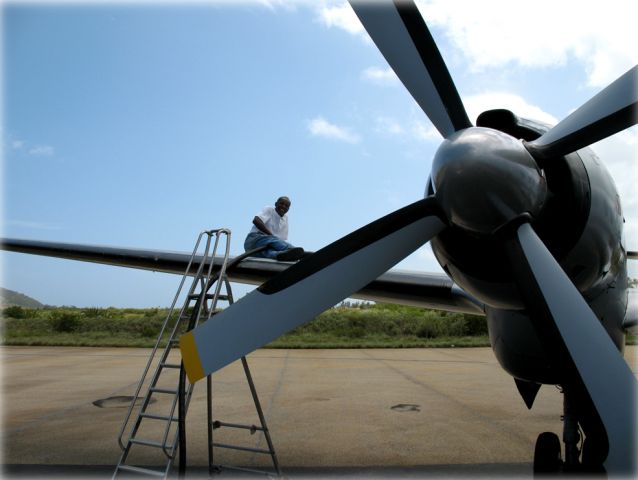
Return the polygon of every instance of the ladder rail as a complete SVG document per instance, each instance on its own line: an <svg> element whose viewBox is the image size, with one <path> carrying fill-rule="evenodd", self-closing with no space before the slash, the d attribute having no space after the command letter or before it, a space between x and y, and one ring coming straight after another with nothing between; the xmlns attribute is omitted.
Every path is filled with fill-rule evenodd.
<svg viewBox="0 0 638 480"><path fill-rule="evenodd" d="M208 419L207 423L209 468L209 476L212 476L216 467L220 467L255 473L271 475L267 472L213 464L213 447L230 448L257 453L270 454L277 477L282 475L279 463L259 398L245 355L241 359L242 365L261 427L240 425L224 422L213 422L212 395L212 375L207 375L207 409ZM268 449L262 449L221 444L213 441L213 431L216 425L236 428L249 429L253 433L258 430L263 433ZM228 293L228 301L231 306L234 302L229 280L226 275L226 268L232 268L247 256L264 248L258 248L237 258L227 266L225 260L220 270L219 280L216 286L216 298L223 281ZM228 257L228 244L225 258Z"/></svg>
<svg viewBox="0 0 638 480"><path fill-rule="evenodd" d="M264 437L267 443L275 469L278 475L280 475L280 469L279 464L266 422L264 413L263 412L254 383L248 364L246 357L242 355L241 361L249 386L258 415L261 424L263 429Z"/></svg>
<svg viewBox="0 0 638 480"><path fill-rule="evenodd" d="M170 340L174 338L180 326L181 322L187 315L187 309L200 277L205 263L208 258L210 250L211 237L209 232L202 232L198 240L198 244L203 235L208 234L202 260L189 290L186 300L181 308L168 340L167 346L161 356L158 367L155 371L152 379L149 385L145 401L140 412L144 412L149 403L151 394L158 383L163 367L167 360L171 350ZM167 449L168 445L167 440L172 426L172 422L168 422L161 442L164 454L171 460L174 455L175 445L171 445L170 454ZM196 324L200 314L204 296L200 295L195 306L196 318L195 322ZM177 395L174 395L169 415L169 417L173 417L177 401ZM133 437L137 432L141 423L140 417L132 430L129 439ZM155 350L151 355L151 361L155 354ZM145 372L143 379L147 373Z"/></svg>
<svg viewBox="0 0 638 480"><path fill-rule="evenodd" d="M172 421L168 422L164 432L163 437L161 442L163 451L167 458L173 459L177 449L178 435L179 433L177 428L172 443L168 444L168 439L171 429L174 425ZM185 402L186 408L188 408L193 393L194 385L190 384L185 394ZM177 405L178 395L175 395L168 417L172 418L173 420L175 411ZM170 445L171 448L167 450Z"/></svg>
<svg viewBox="0 0 638 480"><path fill-rule="evenodd" d="M212 257L213 260L210 264L208 274L208 280L204 291L208 292L214 281L215 285L211 306L207 320L211 318L214 313L221 290L222 283L226 278L226 272L228 264L228 260L230 253L231 231L228 229L219 229ZM216 258L219 237L219 233L224 233L226 236L225 250L223 260L219 272L215 273L214 279L211 273L215 256ZM229 293L228 284L225 284Z"/></svg>
<svg viewBox="0 0 638 480"><path fill-rule="evenodd" d="M213 235L215 240L211 254L211 259L206 276L206 281L203 286L196 308L196 315L193 321L189 322L188 330L195 328L199 323L201 318L202 307L205 307L206 295L213 282L217 283L207 318L211 317L216 305L221 289L221 280L225 271L230 251L230 238L231 232L227 229L215 229L203 233L209 233L206 254ZM166 450L168 446L167 441L172 426L172 422L167 422L163 439L163 450L167 457L174 458L176 448L179 436L179 429L176 430L170 453ZM226 249L220 270L217 274L213 275L214 260L216 256L219 245L221 233L226 235ZM185 411L188 409L194 388L194 384L190 384L185 395ZM179 395L175 395L173 399L169 416L172 418L178 403ZM184 368L182 363L180 371L180 375L185 374L181 371ZM201 269L197 274L201 274ZM193 285L194 288L196 280Z"/></svg>
<svg viewBox="0 0 638 480"><path fill-rule="evenodd" d="M128 425L137 400L140 392L145 381L155 356L158 349L167 326L170 320L180 295L186 279L187 278L203 236L207 232L201 232L199 236L179 285L177 292L173 300L165 321L161 329L153 349L134 394L118 436L118 443L122 451L126 449L123 440L124 433ZM201 262L197 272L199 272L202 268L204 262ZM176 322L178 324L179 316Z"/></svg>
<svg viewBox="0 0 638 480"><path fill-rule="evenodd" d="M180 451L180 475L184 474L186 450L185 419L193 395L195 384L184 384L185 376L183 363L167 362L171 350L177 343L176 337L184 330L189 331L216 314L218 301L222 299L232 305L234 301L230 282L226 273L247 256L261 249L247 252L229 263L231 231L224 228L202 231L199 236L166 318L153 348L118 436L118 443L123 451L112 478L128 472L168 478ZM241 358L244 370L259 418L259 427L220 422L220 426L249 429L253 433L259 430L265 437L268 449L236 446L213 442L212 401L212 380L209 375L207 379L208 389L207 400L208 426L209 474L213 466L213 447L232 448L249 452L267 454L271 456L277 477L282 475L276 454L246 358ZM132 449L143 448L152 448L165 459L165 469L161 471L133 465L128 458ZM159 435L138 436L140 432L146 432L141 426L144 419L165 422L164 429L158 424L161 441L155 440ZM172 389L166 381L158 382L165 368L171 371L179 370L180 374L177 389ZM125 445L123 439L135 409L135 403L145 385L147 389L133 426L128 431L129 435ZM172 394L172 401L160 403L161 411L147 410L154 394L163 394L165 399ZM187 277L194 277L179 313L175 316L177 302L182 294ZM165 335L168 334L167 342L149 380L149 372ZM204 235L208 235L202 256L198 254ZM191 271L198 255L198 266L195 272ZM267 471L247 470L256 473L271 475ZM225 249L221 244L223 235L225 240ZM221 295L223 285L227 294ZM224 250L223 256L217 253ZM222 466L231 469L236 467ZM165 414L167 405L169 412Z"/></svg>
<svg viewBox="0 0 638 480"><path fill-rule="evenodd" d="M205 282L202 289L203 292L202 297L202 301L205 302L207 293L215 281L217 283L211 303L211 307L208 312L207 319L211 317L216 306L218 296L220 291L219 286L219 282L218 280L222 278L222 271L220 270L217 275L213 276L213 267L219 244L220 237L219 233L223 230L220 228L215 236L215 242L208 269ZM223 268L227 260L226 256L222 263L222 268ZM194 329L199 322L199 317L193 327ZM229 237L227 237L227 246L230 242Z"/></svg>
<svg viewBox="0 0 638 480"><path fill-rule="evenodd" d="M256 425L247 425L218 421L213 421L212 408L212 385L211 374L207 378L208 441L209 467L209 476L212 476L215 472L219 473L219 469L241 470L243 468L215 463L213 458L214 454L213 448L231 449L248 452L270 455L276 476L281 477L282 473L274 446L258 395L248 364L247 359L244 355L241 359L244 372L259 420L259 427ZM262 433L267 445L267 449L264 448L252 447L215 442L213 440L213 430L221 427L225 427L248 430L252 434L258 431ZM248 469L254 473L259 473L267 475L271 475L269 471Z"/></svg>

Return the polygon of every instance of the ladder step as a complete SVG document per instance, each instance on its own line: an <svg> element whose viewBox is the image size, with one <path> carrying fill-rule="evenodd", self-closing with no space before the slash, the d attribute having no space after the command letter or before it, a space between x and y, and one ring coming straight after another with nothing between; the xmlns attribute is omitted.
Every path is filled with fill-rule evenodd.
<svg viewBox="0 0 638 480"><path fill-rule="evenodd" d="M265 428L254 425L247 425L230 423L218 421L212 421L213 429L216 429L222 427L236 428L241 429L246 429L251 431L251 433L255 433L257 431L265 431Z"/></svg>
<svg viewBox="0 0 638 480"><path fill-rule="evenodd" d="M189 300L192 300L200 298L201 294L202 293L196 293L192 294L189 294L188 297ZM212 299L214 296L214 294L206 294L206 299Z"/></svg>
<svg viewBox="0 0 638 480"><path fill-rule="evenodd" d="M233 466L225 465L214 465L214 467L219 467L217 468L224 469L238 471L251 473L264 475L269 476L274 474L271 472L260 470L253 469L242 467Z"/></svg>
<svg viewBox="0 0 638 480"><path fill-rule="evenodd" d="M195 293L197 294L192 294L188 295L188 299L191 300L198 299L201 295L201 293ZM217 297L218 300L226 300L226 302L229 298L229 296L227 295L219 294ZM214 294L206 294L206 299L210 300L214 298Z"/></svg>
<svg viewBox="0 0 638 480"><path fill-rule="evenodd" d="M175 422L179 421L179 418L175 417L165 416L167 415L160 415L151 413L147 413L145 412L140 414L141 417L158 420L168 421L172 421Z"/></svg>
<svg viewBox="0 0 638 480"><path fill-rule="evenodd" d="M180 364L163 363L160 365L164 368L180 369L181 368L181 364Z"/></svg>
<svg viewBox="0 0 638 480"><path fill-rule="evenodd" d="M155 387L151 387L148 391L155 393L159 393L177 395L179 390L161 388Z"/></svg>
<svg viewBox="0 0 638 480"><path fill-rule="evenodd" d="M165 472L145 468L126 465L120 465L116 468L123 470L141 474L158 476L163 477L165 476Z"/></svg>
<svg viewBox="0 0 638 480"><path fill-rule="evenodd" d="M165 448L169 450L173 449L171 448L173 447L169 444L165 445L160 442L142 439L131 438L129 441L130 443L135 444L147 446L157 448Z"/></svg>
<svg viewBox="0 0 638 480"><path fill-rule="evenodd" d="M274 453L269 450L259 449L250 447L246 447L227 444L217 443L214 442L212 445L215 447L222 448L237 450L246 451L257 453L272 455Z"/></svg>

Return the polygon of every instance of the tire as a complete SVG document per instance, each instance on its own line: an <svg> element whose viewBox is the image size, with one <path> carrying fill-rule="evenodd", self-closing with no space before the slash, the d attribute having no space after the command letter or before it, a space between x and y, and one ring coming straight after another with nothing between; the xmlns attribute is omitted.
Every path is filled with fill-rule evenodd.
<svg viewBox="0 0 638 480"><path fill-rule="evenodd" d="M582 468L583 472L588 473L601 474L606 473L603 464L608 452L608 447L605 445L601 445L600 442L596 442L593 438L588 437L584 440L582 454Z"/></svg>
<svg viewBox="0 0 638 480"><path fill-rule="evenodd" d="M561 447L559 438L555 433L549 432L543 432L538 436L535 448L533 470L535 474L555 474L559 472L562 464L561 457Z"/></svg>

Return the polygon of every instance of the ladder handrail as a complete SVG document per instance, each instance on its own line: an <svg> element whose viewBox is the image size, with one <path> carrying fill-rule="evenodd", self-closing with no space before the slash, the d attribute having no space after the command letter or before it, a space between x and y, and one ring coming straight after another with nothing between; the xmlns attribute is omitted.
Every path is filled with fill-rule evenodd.
<svg viewBox="0 0 638 480"><path fill-rule="evenodd" d="M216 275L215 279L214 281L211 275L214 261L211 261L209 265L208 276L208 281L204 289L205 294L209 290L213 282L216 282L211 306L207 320L213 315L221 289L223 279L225 279L226 272L228 265L228 260L230 253L231 230L225 229L220 229L220 233L225 233L227 238L223 260L219 270ZM216 242L214 254L212 258L215 258L218 244Z"/></svg>
<svg viewBox="0 0 638 480"><path fill-rule="evenodd" d="M213 234L215 237L215 241L211 255L211 259L215 258L219 244L221 234L226 234L226 249L220 272L214 276L212 274L213 261L209 262L209 267L206 276L206 280L196 307L196 316L193 325L188 327L194 328L199 324L202 310L206 301L206 295L212 281L217 283L209 311L208 319L216 305L221 288L221 280L224 274L230 250L230 239L231 231L226 229L209 230L206 251L207 255L210 245L210 241ZM167 422L162 442L163 450L167 457L171 458L174 454L177 437L177 431L170 454L167 450L167 441L171 426L171 422ZM177 394L173 399L169 416L173 418L178 399ZM186 407L189 404L194 385L191 384L186 395ZM198 272L199 277L204 262L203 261ZM193 287L197 284L195 280Z"/></svg>
<svg viewBox="0 0 638 480"><path fill-rule="evenodd" d="M186 279L189 275L190 270L202 239L205 234L210 235L209 231L204 231L199 234L198 238L177 290L165 320L141 378L134 394L118 436L118 443L122 451L126 448L122 440L127 426L129 422L137 400L151 365L154 359L169 321L170 320L180 295ZM206 260L205 256L198 268L196 275L201 271Z"/></svg>
<svg viewBox="0 0 638 480"><path fill-rule="evenodd" d="M201 235L206 234L208 235L204 252L203 260L198 269L194 280L188 293L189 299L195 290L198 279L200 279L204 264L208 256L208 252L210 251L211 233L203 231ZM175 447L175 442L173 442L170 454L167 450L167 440L171 426L171 422L167 422L162 441L162 449L164 453L169 459L173 458ZM200 295L196 304L196 318L198 319L201 312L203 302L205 302L205 295ZM170 411L169 417L173 417L177 401L177 394L173 399ZM169 338L169 343L177 331L180 323L178 319L175 324ZM185 311L189 302L187 298L180 311L179 319L186 313ZM162 361L166 360L167 356L170 351L170 345L168 344L162 357ZM152 385L158 380L161 370L158 368L155 373Z"/></svg>

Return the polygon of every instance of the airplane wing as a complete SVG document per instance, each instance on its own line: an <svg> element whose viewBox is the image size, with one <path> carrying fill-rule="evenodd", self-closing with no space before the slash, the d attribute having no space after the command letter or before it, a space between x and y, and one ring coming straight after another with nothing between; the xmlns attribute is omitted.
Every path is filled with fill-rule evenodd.
<svg viewBox="0 0 638 480"><path fill-rule="evenodd" d="M483 304L466 293L458 287L444 274L428 273L399 270L389 270L351 296L357 299L400 304L440 310L481 315L485 315ZM100 245L91 245L6 238L0 240L0 248L7 251L82 261L183 275L192 254L186 252L168 251L133 248L124 248ZM231 281L248 284L259 285L287 269L292 263L241 255L229 258L228 276ZM213 267L220 268L222 261L222 257L215 257ZM196 266L201 262L201 256L194 259Z"/></svg>

